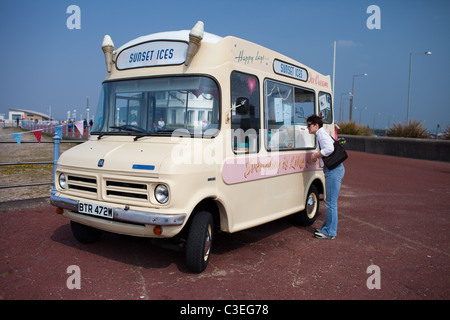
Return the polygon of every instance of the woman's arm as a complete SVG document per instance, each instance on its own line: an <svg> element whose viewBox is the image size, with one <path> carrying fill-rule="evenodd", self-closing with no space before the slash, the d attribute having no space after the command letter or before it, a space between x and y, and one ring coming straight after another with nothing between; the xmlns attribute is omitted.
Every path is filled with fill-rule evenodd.
<svg viewBox="0 0 450 320"><path fill-rule="evenodd" d="M334 142L330 135L325 131L326 130L322 128L317 131L316 136L319 142L320 147L320 151L318 152L313 153L313 154L310 160L315 161L319 158L325 157L330 155L330 154L334 152Z"/></svg>

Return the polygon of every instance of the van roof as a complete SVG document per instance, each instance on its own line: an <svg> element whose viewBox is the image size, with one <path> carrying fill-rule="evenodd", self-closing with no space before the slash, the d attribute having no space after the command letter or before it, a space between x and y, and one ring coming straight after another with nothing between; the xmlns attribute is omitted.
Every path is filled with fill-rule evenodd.
<svg viewBox="0 0 450 320"><path fill-rule="evenodd" d="M133 46L139 44L156 40L173 40L184 41L189 42L189 36L190 30L179 30L181 31L176 31L162 32L151 34L139 37L128 42L116 50L117 53L125 49ZM217 43L224 38L207 32L205 32L203 37L202 42Z"/></svg>
<svg viewBox="0 0 450 320"><path fill-rule="evenodd" d="M205 54L202 48L196 55L202 55L202 63L222 63L226 60L240 65L247 68L256 68L265 72L271 72L279 76L293 78L308 83L312 86L317 86L321 90L331 90L331 83L329 75L324 75L298 61L295 60L280 53L252 42L232 36L221 37L204 31L202 43L207 43L212 45L216 44L220 45L217 49L221 54L215 55ZM181 30L177 31L173 31L154 33L136 38L126 43L113 52L116 58L125 50L148 42L157 41L181 41L189 43L189 35L192 30ZM107 80L118 79L125 77L142 75L143 70L141 66L122 69L116 69L121 71L126 69L133 70L134 74L120 74L115 72L107 74ZM306 79L300 79L292 75L297 71L302 69L307 71ZM231 50L223 50L232 44ZM245 58L251 58L253 54L255 58L250 61ZM190 67L196 68L195 61ZM227 55L229 51L233 56ZM261 63L264 59L265 63Z"/></svg>

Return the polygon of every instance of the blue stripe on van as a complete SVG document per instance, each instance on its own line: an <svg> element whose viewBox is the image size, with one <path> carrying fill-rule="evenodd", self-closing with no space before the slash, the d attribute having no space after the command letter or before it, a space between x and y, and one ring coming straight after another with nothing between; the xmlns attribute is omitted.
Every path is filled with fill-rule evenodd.
<svg viewBox="0 0 450 320"><path fill-rule="evenodd" d="M153 165L144 165L134 164L132 167L132 169L149 170L154 170L155 168L155 166Z"/></svg>

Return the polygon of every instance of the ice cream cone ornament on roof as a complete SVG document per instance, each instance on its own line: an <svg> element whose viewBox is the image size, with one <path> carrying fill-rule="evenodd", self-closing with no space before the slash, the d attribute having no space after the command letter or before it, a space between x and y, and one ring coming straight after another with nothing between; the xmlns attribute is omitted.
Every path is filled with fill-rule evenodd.
<svg viewBox="0 0 450 320"><path fill-rule="evenodd" d="M204 24L202 21L198 21L190 32L189 35L189 45L185 62L185 66L189 66L193 58L198 51L201 45L201 42L203 38L204 34Z"/></svg>
<svg viewBox="0 0 450 320"><path fill-rule="evenodd" d="M112 72L111 71L112 65L112 57L114 50L114 45L112 40L110 36L109 35L105 35L102 44L102 49L105 55L105 60L107 68L108 73Z"/></svg>

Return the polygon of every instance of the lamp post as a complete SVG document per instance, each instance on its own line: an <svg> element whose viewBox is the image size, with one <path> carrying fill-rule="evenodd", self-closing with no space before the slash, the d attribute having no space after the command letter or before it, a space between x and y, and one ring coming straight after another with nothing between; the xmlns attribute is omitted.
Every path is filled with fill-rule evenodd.
<svg viewBox="0 0 450 320"><path fill-rule="evenodd" d="M360 76L366 76L369 74L365 73L363 74L353 75L352 86L352 93L350 103L350 108L349 121L352 121L352 112L353 108L354 92L354 85L355 77Z"/></svg>
<svg viewBox="0 0 450 320"><path fill-rule="evenodd" d="M410 53L410 59L409 74L409 78L408 95L407 114L406 123L410 122L409 121L410 105L410 98L411 84L412 66L412 58L414 54L421 54L430 55L433 53L429 51L424 52L426 53Z"/></svg>
<svg viewBox="0 0 450 320"><path fill-rule="evenodd" d="M363 108L360 108L360 111L359 124L362 124L362 112ZM364 110L367 110L367 107L364 107Z"/></svg>
<svg viewBox="0 0 450 320"><path fill-rule="evenodd" d="M341 93L340 105L339 114L339 122L342 122L343 120L343 113L342 104L343 96L346 95L351 96L351 92L347 92L349 93Z"/></svg>
<svg viewBox="0 0 450 320"><path fill-rule="evenodd" d="M372 129L375 133L375 120L377 115L380 116L381 114L381 112L377 112L379 113L374 113L373 121L373 125Z"/></svg>

